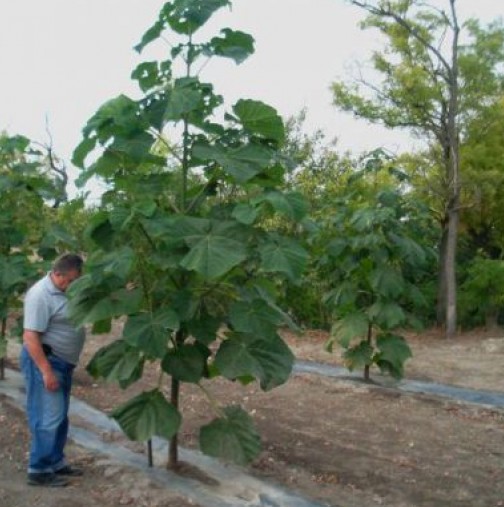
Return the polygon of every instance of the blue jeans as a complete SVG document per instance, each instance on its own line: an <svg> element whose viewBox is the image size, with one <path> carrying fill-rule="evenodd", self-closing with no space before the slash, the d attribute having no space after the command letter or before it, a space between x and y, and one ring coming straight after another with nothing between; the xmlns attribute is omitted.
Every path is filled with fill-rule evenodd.
<svg viewBox="0 0 504 507"><path fill-rule="evenodd" d="M21 369L25 378L27 397L27 414L29 427L31 435L31 445L28 468L28 473L39 473L54 472L66 465L64 451L69 428L68 414L70 395L74 365L68 363L51 354L48 359L59 382L59 387L57 391L48 391L44 386L42 374L25 348L23 347L20 360Z"/></svg>

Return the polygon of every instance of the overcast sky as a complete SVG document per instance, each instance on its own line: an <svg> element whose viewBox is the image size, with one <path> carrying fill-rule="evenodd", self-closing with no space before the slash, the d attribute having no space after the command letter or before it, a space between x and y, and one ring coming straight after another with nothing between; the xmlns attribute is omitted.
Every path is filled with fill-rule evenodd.
<svg viewBox="0 0 504 507"><path fill-rule="evenodd" d="M138 96L138 89L129 77L133 68L149 54L138 56L132 48L155 20L164 1L159 0L0 0L0 129L12 134L19 133L43 142L48 140L44 124L47 116L56 152L67 161L80 139L80 132L87 120L103 102L121 93ZM217 92L223 94L230 105L239 98L254 98L272 105L284 116L295 114L305 106L308 110L308 129L322 128L331 137L337 137L340 149L358 151L383 145L393 150L409 147L411 142L407 136L364 125L337 111L331 105L330 82L345 76L352 61L366 59L379 42L373 31L362 31L356 26L363 13L341 0L234 0L232 11L221 10L207 30L212 36L225 27L246 31L256 39L255 54L240 66L230 63L210 63L204 70L203 79L214 83ZM473 15L487 22L504 13L504 0L458 0L462 20ZM449 0L433 0L438 4L447 4Z"/></svg>

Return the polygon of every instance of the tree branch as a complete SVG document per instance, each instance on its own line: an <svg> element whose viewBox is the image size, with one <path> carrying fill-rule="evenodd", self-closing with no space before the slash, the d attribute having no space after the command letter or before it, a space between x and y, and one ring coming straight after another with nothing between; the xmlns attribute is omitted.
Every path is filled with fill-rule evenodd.
<svg viewBox="0 0 504 507"><path fill-rule="evenodd" d="M442 54L439 49L422 36L422 35L415 27L410 24L406 18L401 16L390 8L377 7L359 0L350 0L350 2L358 7L362 8L372 14L380 17L391 18L402 27L421 44L435 55L447 72L447 82L451 76L452 70L449 64ZM454 11L454 0L450 0L452 9L452 16ZM454 21L456 22L456 17Z"/></svg>

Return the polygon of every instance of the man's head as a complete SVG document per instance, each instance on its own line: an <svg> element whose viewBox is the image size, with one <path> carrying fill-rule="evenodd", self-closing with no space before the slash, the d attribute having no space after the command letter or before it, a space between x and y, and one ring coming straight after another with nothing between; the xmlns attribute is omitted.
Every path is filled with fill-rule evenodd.
<svg viewBox="0 0 504 507"><path fill-rule="evenodd" d="M81 276L83 263L83 259L77 254L65 254L56 259L56 260L53 264L51 272L51 278L55 286L62 291L65 291L72 282Z"/></svg>

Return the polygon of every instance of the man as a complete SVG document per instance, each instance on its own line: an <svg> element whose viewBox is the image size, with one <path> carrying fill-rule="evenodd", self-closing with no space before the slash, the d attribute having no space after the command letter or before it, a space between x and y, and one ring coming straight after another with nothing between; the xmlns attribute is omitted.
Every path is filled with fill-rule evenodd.
<svg viewBox="0 0 504 507"><path fill-rule="evenodd" d="M25 378L27 395L27 413L31 439L31 445L28 468L28 485L59 487L68 485L68 477L82 475L82 471L67 464L64 453L68 430L68 413L73 370L77 363L84 344L85 334L83 329L76 329L67 318L67 299L65 292L69 285L81 275L83 260L79 255L67 254L56 259L50 272L29 289L24 300L24 320L23 345L20 364Z"/></svg>

